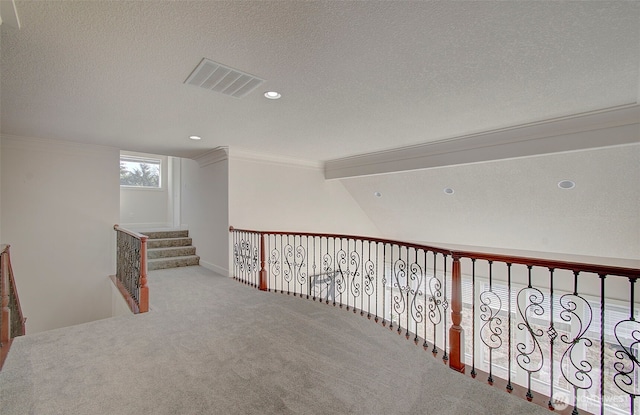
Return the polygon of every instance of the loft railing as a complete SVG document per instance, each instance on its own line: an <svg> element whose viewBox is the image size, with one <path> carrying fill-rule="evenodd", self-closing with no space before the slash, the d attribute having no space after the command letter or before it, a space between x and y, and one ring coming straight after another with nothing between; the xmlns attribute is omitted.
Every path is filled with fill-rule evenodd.
<svg viewBox="0 0 640 415"><path fill-rule="evenodd" d="M452 368L560 413L627 414L640 412L640 364L638 359L640 340L640 308L635 295L635 283L640 274L640 269L446 249L390 240L343 235L243 230L231 227L233 250L233 277L258 289L290 294L337 306L374 320L439 356Z"/></svg>
<svg viewBox="0 0 640 415"><path fill-rule="evenodd" d="M116 275L112 279L123 295L133 313L143 313L149 311L149 292L147 284L147 236L121 227L117 224L113 227L116 232L117 256Z"/></svg>
<svg viewBox="0 0 640 415"><path fill-rule="evenodd" d="M12 339L25 334L25 326L26 318L24 318L20 304L10 259L10 245L2 245L0 248L0 303L1 307L0 312L0 369L8 352Z"/></svg>

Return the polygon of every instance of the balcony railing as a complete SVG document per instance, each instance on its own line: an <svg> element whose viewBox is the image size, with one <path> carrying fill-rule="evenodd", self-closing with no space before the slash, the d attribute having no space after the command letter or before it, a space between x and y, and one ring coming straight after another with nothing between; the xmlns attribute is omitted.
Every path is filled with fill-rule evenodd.
<svg viewBox="0 0 640 415"><path fill-rule="evenodd" d="M117 254L116 275L112 279L123 295L133 313L143 313L149 311L149 292L147 282L147 236L138 233L115 225L114 230L116 231L117 245Z"/></svg>
<svg viewBox="0 0 640 415"><path fill-rule="evenodd" d="M639 350L640 338L640 311L634 289L640 269L446 249L391 240L342 235L243 230L231 228L233 244L233 277L262 290L285 293L340 307L373 320L424 347L452 368L560 413L632 414L639 410L640 376Z"/></svg>
<svg viewBox="0 0 640 415"><path fill-rule="evenodd" d="M0 248L0 343L0 368L1 368L13 338L24 335L26 318L24 318L20 304L16 285L11 264L9 245L2 245Z"/></svg>

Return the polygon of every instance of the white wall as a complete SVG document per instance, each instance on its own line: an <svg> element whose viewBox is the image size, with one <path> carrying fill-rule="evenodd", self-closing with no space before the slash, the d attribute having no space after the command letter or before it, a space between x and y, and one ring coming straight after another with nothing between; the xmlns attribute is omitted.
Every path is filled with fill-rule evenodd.
<svg viewBox="0 0 640 415"><path fill-rule="evenodd" d="M172 213L170 206L172 202L172 192L170 192L171 181L168 174L169 162L167 156L142 153L128 152L122 151L120 154L140 157L160 159L162 164L161 181L161 189L148 188L120 187L120 219L119 224L125 227L136 229L167 227L171 227L173 222Z"/></svg>
<svg viewBox="0 0 640 415"><path fill-rule="evenodd" d="M471 164L372 176L366 176L340 180L387 237L403 240L465 245L614 258L640 259L640 144L621 146ZM572 190L560 190L556 184L563 179L573 180L578 185ZM443 191L448 186L455 190L454 195L446 195ZM383 195L378 198L373 195L377 191Z"/></svg>
<svg viewBox="0 0 640 415"><path fill-rule="evenodd" d="M4 136L2 140L1 163L1 206L2 242L11 244L12 263L22 307L27 320L27 332L33 333L90 321L111 316L111 282L107 276L115 272L115 238L113 226L118 221L119 197L118 167L119 151L113 148L59 141Z"/></svg>
<svg viewBox="0 0 640 415"><path fill-rule="evenodd" d="M230 224L237 228L260 230L300 231L324 233L338 233L368 236L379 236L378 229L339 181L325 181L322 169L302 166L289 165L254 159L235 158L232 153L229 176L230 180Z"/></svg>
<svg viewBox="0 0 640 415"><path fill-rule="evenodd" d="M193 240L193 244L196 248L196 254L200 256L200 264L214 271L224 275L228 275L229 259L228 229L229 223L228 186L228 161L224 159L201 167L196 161L189 159L181 159L181 212L182 226L188 229Z"/></svg>

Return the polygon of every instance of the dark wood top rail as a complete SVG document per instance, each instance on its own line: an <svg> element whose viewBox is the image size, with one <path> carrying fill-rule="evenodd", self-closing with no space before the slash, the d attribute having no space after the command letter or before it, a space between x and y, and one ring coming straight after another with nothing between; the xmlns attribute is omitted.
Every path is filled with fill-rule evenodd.
<svg viewBox="0 0 640 415"><path fill-rule="evenodd" d="M553 269L562 269L577 272L595 273L601 275L621 276L636 279L640 277L640 269L606 265L555 260L527 257L496 254L481 253L464 251L451 251L451 255L455 258L465 258L498 262L502 262L512 264L518 264L530 266L538 266Z"/></svg>
<svg viewBox="0 0 640 415"><path fill-rule="evenodd" d="M117 224L114 225L114 230L123 232L135 238L142 240L147 240L148 238L147 236L142 234L122 227Z"/></svg>
<svg viewBox="0 0 640 415"><path fill-rule="evenodd" d="M419 244L387 239L371 237L340 234L317 233L299 232L269 231L261 231L238 229L230 225L229 232L242 232L269 235L281 235L302 236L319 237L341 239L354 239L367 241L386 244L392 244L401 245L406 247L436 252L445 255L451 255L451 250L447 249Z"/></svg>
<svg viewBox="0 0 640 415"><path fill-rule="evenodd" d="M285 235L345 239L353 239L386 244L394 244L427 251L432 251L458 259L465 258L531 266L538 266L553 269L560 269L578 272L594 273L599 275L620 276L635 279L640 278L640 268L633 268L598 264L566 261L530 257L457 250L395 240L362 236L339 234L295 232L273 231L263 231L240 229L229 226L229 232L242 232L267 235Z"/></svg>

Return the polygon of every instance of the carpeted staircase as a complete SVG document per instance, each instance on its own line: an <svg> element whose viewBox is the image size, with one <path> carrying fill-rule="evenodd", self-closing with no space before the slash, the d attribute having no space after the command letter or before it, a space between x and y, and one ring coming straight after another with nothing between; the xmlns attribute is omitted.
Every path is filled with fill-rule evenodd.
<svg viewBox="0 0 640 415"><path fill-rule="evenodd" d="M164 230L160 231L140 232L148 236L147 245L147 268L149 271L161 269L198 265L200 257L195 254L196 249L192 244L192 240L189 236L189 230Z"/></svg>

